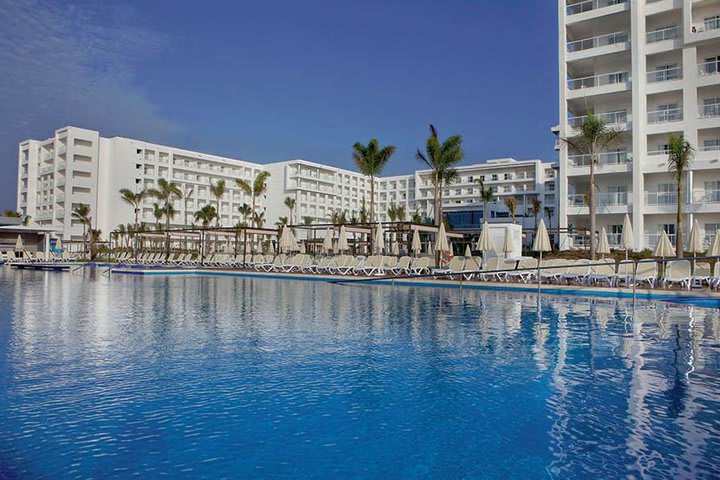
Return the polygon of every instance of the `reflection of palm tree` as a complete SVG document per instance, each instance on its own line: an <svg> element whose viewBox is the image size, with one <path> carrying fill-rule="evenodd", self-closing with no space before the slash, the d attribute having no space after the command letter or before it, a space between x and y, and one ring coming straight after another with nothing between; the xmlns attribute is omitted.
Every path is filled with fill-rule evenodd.
<svg viewBox="0 0 720 480"><path fill-rule="evenodd" d="M671 418L679 418L682 414L687 394L687 386L683 374L680 373L680 352L682 351L681 342L680 326L676 324L675 348L673 350L673 360L674 378L670 389L666 391L668 410L668 416Z"/></svg>

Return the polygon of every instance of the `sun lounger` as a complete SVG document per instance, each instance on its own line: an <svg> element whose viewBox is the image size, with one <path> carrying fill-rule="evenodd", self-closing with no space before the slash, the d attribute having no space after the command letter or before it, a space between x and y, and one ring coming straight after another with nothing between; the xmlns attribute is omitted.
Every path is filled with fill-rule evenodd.
<svg viewBox="0 0 720 480"><path fill-rule="evenodd" d="M410 273L413 275L421 275L427 273L431 270L429 269L430 259L426 257L421 257L419 258L415 258L411 264L410 269Z"/></svg>
<svg viewBox="0 0 720 480"><path fill-rule="evenodd" d="M261 270L267 272L273 271L276 269L282 268L282 266L287 264L289 261L285 254L279 254L274 257L272 261L268 263L262 263L257 267Z"/></svg>
<svg viewBox="0 0 720 480"><path fill-rule="evenodd" d="M654 288L655 284L657 280L657 263L654 261L638 261L636 269L635 280L638 284L643 282L647 282L650 288Z"/></svg>
<svg viewBox="0 0 720 480"><path fill-rule="evenodd" d="M590 273L590 260L585 259L581 259L574 262L560 278L568 284L573 283L584 284Z"/></svg>
<svg viewBox="0 0 720 480"><path fill-rule="evenodd" d="M538 263L538 259L534 258L523 258L518 263L516 271L511 271L506 273L505 278L510 281L518 279L524 283L527 283L536 276ZM527 270L529 269L535 269L533 270Z"/></svg>
<svg viewBox="0 0 720 480"><path fill-rule="evenodd" d="M607 259L603 260L600 260L591 266L590 273L587 277L586 280L588 284L593 284L607 283L611 288L614 284L616 275L615 261L612 259Z"/></svg>
<svg viewBox="0 0 720 480"><path fill-rule="evenodd" d="M714 273L712 277L708 279L708 284L709 284L711 288L716 288L716 289L720 288L720 261L716 261L714 265Z"/></svg>
<svg viewBox="0 0 720 480"><path fill-rule="evenodd" d="M367 260L362 267L356 268L355 271L359 270L362 274L367 275L384 275L383 261L383 257L378 255L374 255L367 258Z"/></svg>
<svg viewBox="0 0 720 480"><path fill-rule="evenodd" d="M406 274L410 274L410 267L412 260L412 258L408 256L402 256L398 261L396 265L390 269L391 273L395 275Z"/></svg>
<svg viewBox="0 0 720 480"><path fill-rule="evenodd" d="M681 287L689 289L691 284L691 265L689 260L674 260L667 263L665 271L665 274L662 279L663 288L674 284L679 284Z"/></svg>
<svg viewBox="0 0 720 480"><path fill-rule="evenodd" d="M465 263L465 257L457 256L452 258L447 268L437 268L432 270L434 278L437 278L437 275L442 275L443 277L452 279L454 274L461 274L464 269Z"/></svg>
<svg viewBox="0 0 720 480"><path fill-rule="evenodd" d="M482 267L482 257L470 257L466 259L465 267L462 275L465 280L470 280L476 276L478 271L480 271Z"/></svg>
<svg viewBox="0 0 720 480"><path fill-rule="evenodd" d="M710 263L706 262L697 262L692 277L691 285L700 288L706 283L709 285L709 281L712 277L712 268Z"/></svg>

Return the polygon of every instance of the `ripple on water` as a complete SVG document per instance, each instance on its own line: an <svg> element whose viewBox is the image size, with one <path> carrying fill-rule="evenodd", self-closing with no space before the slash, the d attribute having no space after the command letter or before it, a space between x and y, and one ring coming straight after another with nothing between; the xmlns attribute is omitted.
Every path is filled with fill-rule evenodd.
<svg viewBox="0 0 720 480"><path fill-rule="evenodd" d="M717 311L690 306L610 300L543 296L538 314L537 296L526 294L377 286L350 287L308 282L230 278L113 278L8 271L0 270L0 407L5 414L0 427L0 474L22 478L233 477L337 478L341 477L445 478L720 477L716 458L720 448L720 316Z"/></svg>

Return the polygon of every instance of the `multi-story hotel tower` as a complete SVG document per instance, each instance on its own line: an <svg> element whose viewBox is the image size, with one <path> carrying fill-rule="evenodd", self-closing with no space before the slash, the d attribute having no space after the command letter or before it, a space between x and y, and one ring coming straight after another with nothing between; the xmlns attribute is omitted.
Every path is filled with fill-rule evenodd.
<svg viewBox="0 0 720 480"><path fill-rule="evenodd" d="M663 228L674 239L676 228L675 214L678 200L684 203L686 233L696 218L707 240L720 228L720 0L558 0L560 105L558 134L564 138L575 136L589 108L612 126L626 131L624 138L610 150L600 154L600 166L596 169L597 229L606 227L612 243L618 241L625 213L629 213L633 224L636 249L652 247ZM589 228L589 212L584 198L589 186L589 157L560 148L559 205L561 227ZM667 142L671 133L682 133L696 150L683 198L677 199L675 181L667 166ZM562 235L562 248L578 246L581 236Z"/></svg>

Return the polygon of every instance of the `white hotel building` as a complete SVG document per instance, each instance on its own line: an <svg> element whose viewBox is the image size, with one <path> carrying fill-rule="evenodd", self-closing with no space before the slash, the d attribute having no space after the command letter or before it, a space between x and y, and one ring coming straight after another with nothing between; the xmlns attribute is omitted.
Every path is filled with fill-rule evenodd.
<svg viewBox="0 0 720 480"><path fill-rule="evenodd" d="M675 240L677 201L683 201L685 214L684 229L686 233L696 218L707 239L720 227L720 0L559 0L559 46L560 110L558 134L565 138L576 135L588 107L610 124L627 132L622 142L600 155L601 166L597 168L598 230L604 226L610 234L619 234L626 212L632 217L636 249L653 247L662 228ZM560 148L559 214L561 226L589 227L589 213L584 198L589 186L588 158ZM681 133L697 150L687 181L684 198L678 199L673 179L667 168L667 144L670 133ZM562 247L571 248L578 239L563 235ZM619 235L611 235L611 243L618 240Z"/></svg>
<svg viewBox="0 0 720 480"><path fill-rule="evenodd" d="M66 126L46 140L27 140L19 144L17 209L41 226L56 228L64 240L80 240L82 227L71 219L71 210L80 203L90 205L94 228L101 229L104 238L119 225L134 222L133 208L123 202L118 192L122 188L139 190L156 186L157 179L163 178L176 183L185 194L185 198L175 201L175 215L172 226L191 225L194 221L194 213L207 203L217 206L209 186L221 179L225 179L227 190L220 202L221 226L231 226L243 221L238 208L244 203L251 204L251 199L236 186L235 179L242 178L251 182L260 171L270 171L267 193L257 200L258 210L264 210L265 227L273 228L279 217L290 215L283 202L286 197L295 198L297 204L289 223L300 224L307 215L317 223L327 223L332 211L345 210L348 217L358 216L364 199L369 210L369 179L358 172L301 160L261 164L196 152L120 137L104 138L96 131ZM494 190L497 199L488 206L488 221L508 221L509 216L502 199L510 195L518 199L517 219L530 229L534 224L530 200L537 196L550 211L539 215L552 225L556 225L555 167L551 164L536 160L495 159L485 163L458 167L460 179L445 191L444 208L456 229L472 231L480 227L483 217L477 178L484 177L485 184ZM376 180L376 213L380 221L388 221L387 210L392 205L405 205L407 219L417 211L425 218L433 215L433 189L428 170L420 170L408 175L383 177ZM140 220L154 225L153 199L145 199Z"/></svg>

